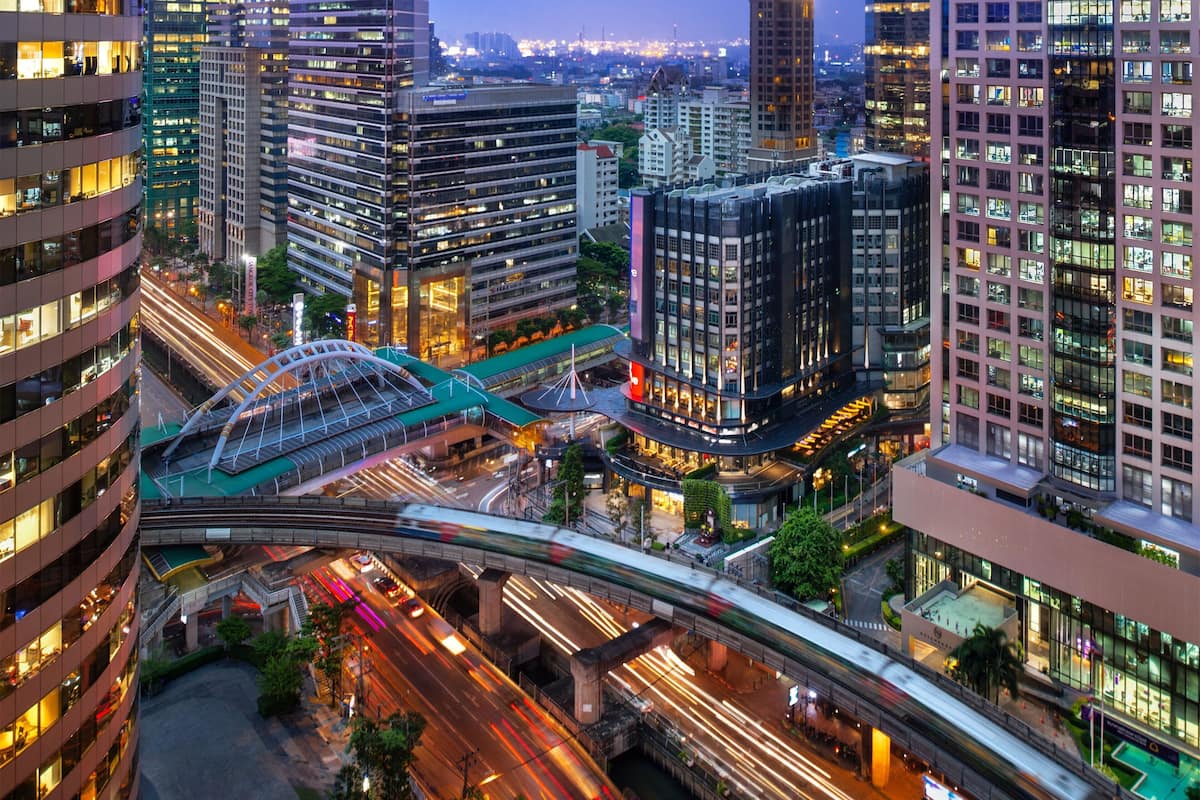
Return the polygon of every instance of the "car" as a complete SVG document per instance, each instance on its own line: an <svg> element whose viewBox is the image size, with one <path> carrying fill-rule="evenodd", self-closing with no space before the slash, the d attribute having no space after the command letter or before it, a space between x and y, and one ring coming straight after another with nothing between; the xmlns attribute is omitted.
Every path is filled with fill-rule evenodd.
<svg viewBox="0 0 1200 800"><path fill-rule="evenodd" d="M420 599L415 596L410 596L402 602L400 607L407 617L414 619L424 615L425 609Z"/></svg>
<svg viewBox="0 0 1200 800"><path fill-rule="evenodd" d="M372 578L372 583L377 590L386 597L393 598L400 594L401 590L400 586L391 577L381 573Z"/></svg>
<svg viewBox="0 0 1200 800"><path fill-rule="evenodd" d="M354 555L351 560L355 567L362 573L369 572L375 568L370 554L364 552Z"/></svg>

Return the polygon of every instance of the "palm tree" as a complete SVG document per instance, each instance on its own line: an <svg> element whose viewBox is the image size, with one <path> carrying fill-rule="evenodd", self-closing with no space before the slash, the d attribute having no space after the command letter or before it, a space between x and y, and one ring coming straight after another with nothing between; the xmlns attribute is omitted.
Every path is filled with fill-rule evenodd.
<svg viewBox="0 0 1200 800"><path fill-rule="evenodd" d="M999 690L1004 687L1015 700L1018 694L1018 682L1023 660L1019 642L1011 641L1001 628L989 628L977 622L972 634L950 653L951 657L957 660L956 675L957 679L992 702L998 702Z"/></svg>

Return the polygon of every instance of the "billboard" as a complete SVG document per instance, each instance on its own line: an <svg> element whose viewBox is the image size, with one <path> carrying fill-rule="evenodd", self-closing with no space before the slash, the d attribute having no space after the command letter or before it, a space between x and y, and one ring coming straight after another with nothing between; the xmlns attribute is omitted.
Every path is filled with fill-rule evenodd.
<svg viewBox="0 0 1200 800"><path fill-rule="evenodd" d="M304 343L303 326L304 300L305 296L303 292L293 294L292 309L293 345L300 345Z"/></svg>
<svg viewBox="0 0 1200 800"><path fill-rule="evenodd" d="M641 270L644 264L644 205L649 198L645 194L635 193L631 197L630 217L631 223L631 256L629 306L630 316L630 338L635 341L641 341L643 307Z"/></svg>
<svg viewBox="0 0 1200 800"><path fill-rule="evenodd" d="M252 255L245 255L245 292L243 306L243 313L252 316L257 314L257 258Z"/></svg>
<svg viewBox="0 0 1200 800"><path fill-rule="evenodd" d="M357 316L356 309L356 304L349 304L346 308L346 339L351 342L355 341Z"/></svg>

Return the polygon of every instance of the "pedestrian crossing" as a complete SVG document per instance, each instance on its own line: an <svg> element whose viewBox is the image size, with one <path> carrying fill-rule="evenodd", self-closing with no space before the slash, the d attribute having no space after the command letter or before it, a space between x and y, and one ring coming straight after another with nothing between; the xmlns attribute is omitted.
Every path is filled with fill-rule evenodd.
<svg viewBox="0 0 1200 800"><path fill-rule="evenodd" d="M856 627L867 630L890 630L889 626L885 623L881 622L854 620L847 620L847 624Z"/></svg>

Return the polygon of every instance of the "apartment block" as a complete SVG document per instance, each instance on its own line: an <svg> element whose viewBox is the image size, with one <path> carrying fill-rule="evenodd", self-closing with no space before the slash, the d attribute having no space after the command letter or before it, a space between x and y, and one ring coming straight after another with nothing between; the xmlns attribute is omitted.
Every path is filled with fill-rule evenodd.
<svg viewBox="0 0 1200 800"><path fill-rule="evenodd" d="M618 157L606 144L584 144L578 145L576 152L577 192L577 228L581 231L618 223L619 214L618 191L619 186Z"/></svg>
<svg viewBox="0 0 1200 800"><path fill-rule="evenodd" d="M1052 4L1019 0L933 5L931 52L948 52L947 103L934 105L930 130L946 130L947 214L934 216L930 249L947 252L945 316L940 286L931 291L933 340L948 344L933 351L932 450L896 467L896 518L917 531L910 540L910 596L919 596L947 580L960 587L985 583L1015 609L1022 643L1032 665L1051 680L1096 697L1163 748L1200 748L1200 553L1194 493L1194 280L1192 260L1194 142L1191 91L1197 11L1191 1L1127 0L1102 6L1074 0Z"/></svg>

